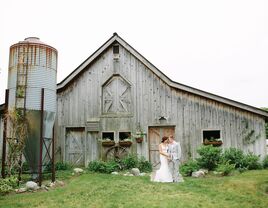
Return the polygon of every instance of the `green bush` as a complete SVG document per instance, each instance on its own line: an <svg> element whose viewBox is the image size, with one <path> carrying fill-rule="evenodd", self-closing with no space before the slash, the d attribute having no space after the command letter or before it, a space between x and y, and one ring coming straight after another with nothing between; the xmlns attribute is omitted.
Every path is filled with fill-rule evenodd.
<svg viewBox="0 0 268 208"><path fill-rule="evenodd" d="M133 168L140 168L138 169L142 172L148 172L152 171L152 166L150 162L145 160L145 158L144 157L138 158L137 155L131 155L131 154L126 157L120 160L102 161L91 161L88 165L88 170L90 171L102 173L110 173L115 171L126 170Z"/></svg>
<svg viewBox="0 0 268 208"><path fill-rule="evenodd" d="M180 166L180 173L184 176L191 176L192 172L197 171L199 169L199 165L198 165L197 161L196 161L192 159L188 161Z"/></svg>
<svg viewBox="0 0 268 208"><path fill-rule="evenodd" d="M203 168L210 170L212 170L216 168L221 158L222 149L217 147L213 147L212 145L208 145L204 146L201 146L201 147L197 149L197 153L198 152L200 156L201 157L197 158L197 162L200 167Z"/></svg>
<svg viewBox="0 0 268 208"><path fill-rule="evenodd" d="M12 191L13 189L17 187L18 183L18 181L16 177L12 176L11 177L3 179L0 179L0 195L3 195L8 193Z"/></svg>
<svg viewBox="0 0 268 208"><path fill-rule="evenodd" d="M267 154L263 161L263 168L268 168L268 156Z"/></svg>
<svg viewBox="0 0 268 208"><path fill-rule="evenodd" d="M122 164L122 169L126 170L129 169L138 167L139 160L138 159L137 155L133 154L129 154L129 155L122 159L120 163Z"/></svg>
<svg viewBox="0 0 268 208"><path fill-rule="evenodd" d="M141 157L138 161L138 166L137 166L141 172L151 172L152 170L152 164L143 157Z"/></svg>
<svg viewBox="0 0 268 208"><path fill-rule="evenodd" d="M56 162L55 166L55 170L70 170L72 167L69 163L63 162ZM47 163L46 170L47 171L51 171L51 167L52 169L51 164L50 162L48 165Z"/></svg>
<svg viewBox="0 0 268 208"><path fill-rule="evenodd" d="M247 170L252 170L261 169L262 167L261 163L259 161L260 157L259 159L259 156L252 154L254 153L250 153L246 155L245 156L243 160L243 164L242 167L245 168L249 169Z"/></svg>
<svg viewBox="0 0 268 208"><path fill-rule="evenodd" d="M229 164L234 164L235 166L235 168L239 168L243 167L243 161L245 156L242 150L234 148L230 148L228 149L227 149L223 152L222 157L221 159L222 163L226 163L228 160Z"/></svg>
<svg viewBox="0 0 268 208"><path fill-rule="evenodd" d="M224 163L219 164L216 170L218 171L216 172L222 172L223 175L226 176L230 174L234 169L235 171L235 164L230 164L229 161L227 161Z"/></svg>

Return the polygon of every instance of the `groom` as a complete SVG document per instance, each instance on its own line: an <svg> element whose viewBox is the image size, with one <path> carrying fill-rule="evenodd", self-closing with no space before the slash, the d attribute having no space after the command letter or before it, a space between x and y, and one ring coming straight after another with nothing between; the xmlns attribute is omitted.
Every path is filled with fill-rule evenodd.
<svg viewBox="0 0 268 208"><path fill-rule="evenodd" d="M174 136L170 134L169 139L168 151L169 157L169 167L173 178L173 182L183 182L183 180L181 176L180 178L179 169L179 165L181 157L181 147L179 143L174 140Z"/></svg>

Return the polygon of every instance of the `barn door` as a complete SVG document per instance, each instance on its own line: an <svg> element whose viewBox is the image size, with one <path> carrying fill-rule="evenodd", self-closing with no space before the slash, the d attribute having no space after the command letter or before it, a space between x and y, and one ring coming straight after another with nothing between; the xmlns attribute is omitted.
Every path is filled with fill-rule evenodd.
<svg viewBox="0 0 268 208"><path fill-rule="evenodd" d="M84 154L85 144L84 145L85 137L84 128L73 128L71 129L66 129L66 133L65 150L65 160L73 165L80 166L84 166L85 164L85 158Z"/></svg>
<svg viewBox="0 0 268 208"><path fill-rule="evenodd" d="M158 147L161 142L163 136L167 136L174 135L175 131L175 127L171 126L173 127L150 127L149 130L149 157L150 161L152 164L154 169L157 168L155 169L159 168L160 162L159 156L159 152Z"/></svg>

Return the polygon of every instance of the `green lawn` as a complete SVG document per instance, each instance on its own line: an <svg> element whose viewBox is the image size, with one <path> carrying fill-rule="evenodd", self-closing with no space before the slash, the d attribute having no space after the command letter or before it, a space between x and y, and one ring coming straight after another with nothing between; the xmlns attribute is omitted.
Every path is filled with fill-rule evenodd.
<svg viewBox="0 0 268 208"><path fill-rule="evenodd" d="M258 207L268 207L268 196L264 190L268 185L268 170L262 170L260 171L248 171L244 173L233 176L225 177L219 177L211 176L201 179L185 178L185 182L181 184L156 183L150 182L149 177L127 177L115 175L97 174L88 173L81 176L68 179L65 186L57 189L46 192L42 192L21 194L13 194L0 197L0 207L10 208L21 207L48 207L52 208L61 207L67 208L72 207L135 207L139 208L144 207L194 207L198 208L203 207L207 208L218 207L222 208L239 207L247 208Z"/></svg>

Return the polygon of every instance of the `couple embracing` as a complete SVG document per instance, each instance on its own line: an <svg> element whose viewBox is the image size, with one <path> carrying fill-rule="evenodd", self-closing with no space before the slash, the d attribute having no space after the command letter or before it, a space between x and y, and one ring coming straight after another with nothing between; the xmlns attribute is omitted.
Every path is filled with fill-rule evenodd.
<svg viewBox="0 0 268 208"><path fill-rule="evenodd" d="M160 162L161 166L160 167L156 172L155 176L152 181L159 182L183 182L183 179L179 173L179 166L181 155L181 148L179 143L174 140L174 136L170 135L169 137L163 137L161 142L159 145Z"/></svg>

